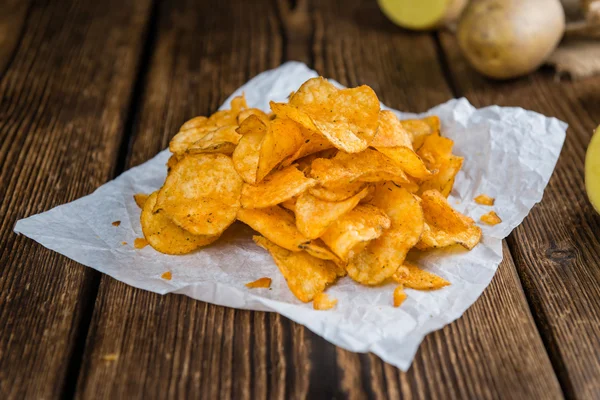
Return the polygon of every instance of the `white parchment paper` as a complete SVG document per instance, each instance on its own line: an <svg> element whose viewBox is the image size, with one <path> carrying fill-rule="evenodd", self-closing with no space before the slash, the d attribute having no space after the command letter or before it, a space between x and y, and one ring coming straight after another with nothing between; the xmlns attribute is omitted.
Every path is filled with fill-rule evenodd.
<svg viewBox="0 0 600 400"><path fill-rule="evenodd" d="M482 192L497 199L494 209L504 221L494 227L482 225L483 241L470 252L455 249L411 254L419 265L449 280L453 285L432 293L407 289L408 298L399 309L392 307L393 284L379 287L360 286L346 276L326 292L339 300L337 307L329 311L316 311L295 298L267 252L252 243L252 230L241 223L234 224L215 245L185 256L170 256L159 253L150 247L139 250L133 248L134 238L143 237L139 220L140 211L132 197L136 192L150 193L161 187L166 175L165 164L170 154L165 150L149 161L124 173L86 197L16 222L15 232L26 235L46 247L135 287L163 294L172 292L186 295L199 300L235 308L277 312L301 324L336 345L355 352L371 352L403 370L407 370L424 336L460 317L489 284L502 258L501 242L527 215L532 207L541 199L562 147L567 126L564 122L519 108L491 107L476 109L465 99L456 99L436 107L424 114L437 114L442 122L443 134L455 141L455 153L465 157L463 168L457 177L450 201L456 208L477 220L491 208L474 204L473 198ZM301 63L289 62L276 69L262 73L237 90L231 97L245 92L248 105L268 111L269 100L283 101L306 80L318 75ZM273 278L272 289L247 289L244 284L264 276ZM172 281L163 280L160 275L167 271L172 271ZM395 111L403 119L415 115ZM120 226L114 227L111 222L121 220ZM221 107L228 108L229 100Z"/></svg>

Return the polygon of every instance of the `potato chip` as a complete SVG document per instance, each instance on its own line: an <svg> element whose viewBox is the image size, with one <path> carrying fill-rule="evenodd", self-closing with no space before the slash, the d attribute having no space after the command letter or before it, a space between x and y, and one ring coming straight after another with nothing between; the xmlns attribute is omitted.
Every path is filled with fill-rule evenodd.
<svg viewBox="0 0 600 400"><path fill-rule="evenodd" d="M332 202L337 202L345 200L357 194L367 186L367 183L363 182L353 182L355 183L350 183L345 186L341 186L333 189L326 188L321 186L317 186L309 188L309 193L318 198L319 199Z"/></svg>
<svg viewBox="0 0 600 400"><path fill-rule="evenodd" d="M502 222L501 218L493 211L490 211L490 212L481 216L480 219L483 222L489 225L496 225Z"/></svg>
<svg viewBox="0 0 600 400"><path fill-rule="evenodd" d="M361 204L342 216L329 227L321 237L324 243L341 259L346 261L355 254L361 251L368 242L381 236L384 230L390 228L390 220L384 212L375 206L367 204Z"/></svg>
<svg viewBox="0 0 600 400"><path fill-rule="evenodd" d="M240 198L243 181L235 171L232 160L227 156L220 154L200 154L186 156L171 171L158 195L155 211L163 210L175 224L196 235L220 235L229 225L235 221L237 211L240 206Z"/></svg>
<svg viewBox="0 0 600 400"><path fill-rule="evenodd" d="M397 282L403 285L404 287L419 290L436 290L444 287L450 285L450 282L439 276L430 272L424 270L410 263L405 261L403 265L399 267L392 277Z"/></svg>
<svg viewBox="0 0 600 400"><path fill-rule="evenodd" d="M247 208L262 208L276 205L292 198L304 192L311 187L316 185L316 180L307 177L294 166L290 166L282 170L275 172L256 185L244 184L241 197L241 206Z"/></svg>
<svg viewBox="0 0 600 400"><path fill-rule="evenodd" d="M251 115L255 115L257 117L266 124L270 121L270 120L266 113L265 114L262 110L255 108L248 108L250 109L245 109L241 111L240 112L237 116L237 121L238 125L241 125L243 121Z"/></svg>
<svg viewBox="0 0 600 400"><path fill-rule="evenodd" d="M295 218L289 212L278 206L273 207L257 209L240 209L237 215L237 219L245 223L265 237L279 246L291 251L298 251L302 250L303 246L310 243L310 239L301 234L297 228Z"/></svg>
<svg viewBox="0 0 600 400"><path fill-rule="evenodd" d="M181 126L180 131L183 131L204 126L208 120L208 118L204 116L198 116L187 121Z"/></svg>
<svg viewBox="0 0 600 400"><path fill-rule="evenodd" d="M444 163L437 166L437 170L434 176L423 182L420 187L418 192L419 194L429 190L436 190L443 194L446 197L450 195L454 184L456 174L460 171L463 161L463 157L454 156L450 156Z"/></svg>
<svg viewBox="0 0 600 400"><path fill-rule="evenodd" d="M167 271L162 274L161 275L161 279L168 280L168 281L172 280L172 273L171 271Z"/></svg>
<svg viewBox="0 0 600 400"><path fill-rule="evenodd" d="M399 285L394 289L393 296L393 303L394 307L398 307L406 300L407 296L404 290L404 289L403 285Z"/></svg>
<svg viewBox="0 0 600 400"><path fill-rule="evenodd" d="M179 159L181 158L174 154L172 154L166 163L167 169L168 174L172 169L179 161Z"/></svg>
<svg viewBox="0 0 600 400"><path fill-rule="evenodd" d="M148 245L150 243L144 238L135 238L134 243L134 247L137 249L142 249Z"/></svg>
<svg viewBox="0 0 600 400"><path fill-rule="evenodd" d="M270 288L272 280L268 277L263 277L251 282L245 284L246 287L251 288Z"/></svg>
<svg viewBox="0 0 600 400"><path fill-rule="evenodd" d="M291 165L295 161L299 159L318 152L329 149L333 147L329 141L329 140L320 134L315 132L311 132L304 128L303 129L303 142L299 149L292 155L282 162L283 167Z"/></svg>
<svg viewBox="0 0 600 400"><path fill-rule="evenodd" d="M338 266L344 264L341 259L330 250L321 240L317 239L312 241L309 243L301 245L302 250L306 251L306 252L314 257L325 260L330 260L335 262ZM345 275L345 270L340 271L340 276Z"/></svg>
<svg viewBox="0 0 600 400"><path fill-rule="evenodd" d="M285 208L295 213L295 207L297 199L297 197L293 197L293 198L287 200L281 203L280 205Z"/></svg>
<svg viewBox="0 0 600 400"><path fill-rule="evenodd" d="M444 164L452 155L453 142L451 139L435 135L428 135L424 140L423 144L417 152L417 153L425 162L430 169L435 169L440 165Z"/></svg>
<svg viewBox="0 0 600 400"><path fill-rule="evenodd" d="M399 146L406 147L412 150L412 135L402 125L400 121L392 111L386 110L381 110L379 116L379 126L376 134L370 145L375 148L382 147L386 148Z"/></svg>
<svg viewBox="0 0 600 400"><path fill-rule="evenodd" d="M340 152L332 159L318 159L314 160L311 167L310 176L318 180L321 185L328 188L338 188L342 186L346 186L350 183L362 180L372 181L391 180L393 179L402 182L408 181L408 178L402 169L387 157L375 150L369 149L356 154L351 154Z"/></svg>
<svg viewBox="0 0 600 400"><path fill-rule="evenodd" d="M304 302L308 302L312 300L316 294L323 292L327 286L335 282L340 275L341 270L334 262L313 257L305 252L293 252L278 246L265 238L260 236L254 236L253 239L258 245L269 251L279 269L286 280L291 291L298 299Z"/></svg>
<svg viewBox="0 0 600 400"><path fill-rule="evenodd" d="M314 296L313 303L313 308L316 310L328 310L332 308L337 304L338 300L334 298L330 298L327 294L323 293L319 293Z"/></svg>
<svg viewBox="0 0 600 400"><path fill-rule="evenodd" d="M163 210L154 213L154 210L159 192L155 192L149 196L142 209L140 220L144 235L149 244L156 250L162 253L174 255L190 253L200 247L205 246L217 240L219 236L199 235L192 234L173 223Z"/></svg>
<svg viewBox="0 0 600 400"><path fill-rule="evenodd" d="M308 193L303 193L298 199L296 203L296 221L299 231L309 238L314 239L321 236L333 222L356 206L360 200L368 194L368 188L362 189L362 191L348 199L340 202L329 202L321 200Z"/></svg>
<svg viewBox="0 0 600 400"><path fill-rule="evenodd" d="M239 142L232 155L232 159L235 169L245 182L252 184L256 183L258 166L259 162L261 143L267 132L267 125L254 115L251 115L243 121L237 131L242 137Z"/></svg>
<svg viewBox="0 0 600 400"><path fill-rule="evenodd" d="M432 172L427 167L423 161L411 148L399 146L397 147L377 147L378 151L395 162L406 174L418 179L428 179L432 176Z"/></svg>
<svg viewBox="0 0 600 400"><path fill-rule="evenodd" d="M133 196L136 203L140 209L143 209L144 205L147 200L149 196L149 195L142 193L138 193Z"/></svg>
<svg viewBox="0 0 600 400"><path fill-rule="evenodd" d="M242 135L236 132L237 125L230 125L219 128L208 133L199 140L188 147L187 152L192 154L207 153L220 153L230 155L232 154Z"/></svg>
<svg viewBox="0 0 600 400"><path fill-rule="evenodd" d="M459 244L470 250L480 241L481 235L481 229L477 227L472 219L464 215L453 209L442 194L436 190L430 190L421 195L421 204L425 219L425 224L423 234L420 241L415 248L422 249L436 248Z"/></svg>
<svg viewBox="0 0 600 400"><path fill-rule="evenodd" d="M439 117L435 116L430 116L422 119L418 119L402 120L401 123L406 130L412 134L412 143L414 149L418 149L422 146L423 142L428 135L433 134L438 134L440 130L440 122Z"/></svg>
<svg viewBox="0 0 600 400"><path fill-rule="evenodd" d="M286 118L276 118L268 124L268 129L260 145L258 169L257 170L257 182L259 182L276 166L282 161L296 152L302 145L304 136L299 125L290 119Z"/></svg>
<svg viewBox="0 0 600 400"><path fill-rule="evenodd" d="M210 132L218 128L211 124L210 125L207 119L202 126L200 123L191 126L194 127L184 130L180 130L171 140L169 144L169 149L173 154L182 156L190 146Z"/></svg>
<svg viewBox="0 0 600 400"><path fill-rule="evenodd" d="M380 105L375 93L368 85L350 89L338 89L322 77L307 80L290 99L287 107L281 107L286 111L271 107L275 113L285 112L287 116L310 130L318 132L327 138L336 148L351 153L359 152L366 149L375 136L377 130Z"/></svg>
<svg viewBox="0 0 600 400"><path fill-rule="evenodd" d="M478 204L482 205L493 206L495 202L495 199L489 196L484 194L480 194L474 198L474 201Z"/></svg>
<svg viewBox="0 0 600 400"><path fill-rule="evenodd" d="M399 187L388 181L387 183L377 185L371 204L377 207L387 215L391 222L390 228L384 231L379 238L371 241L364 250L352 257L346 267L349 276L357 282L368 285L377 285L392 276L403 262L409 250L418 242L423 230L423 214L418 199L405 189Z"/></svg>

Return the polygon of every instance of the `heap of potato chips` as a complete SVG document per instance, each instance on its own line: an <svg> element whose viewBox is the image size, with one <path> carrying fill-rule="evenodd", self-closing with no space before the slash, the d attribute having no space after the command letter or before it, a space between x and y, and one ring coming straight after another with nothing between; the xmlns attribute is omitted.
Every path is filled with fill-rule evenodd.
<svg viewBox="0 0 600 400"><path fill-rule="evenodd" d="M452 154L453 141L440 135L440 123L437 117L400 121L392 112L380 110L380 101L369 86L339 90L322 77L307 80L285 103L271 103L271 115L247 106L243 96L233 99L230 110L219 111L209 117L197 117L185 123L169 144L172 156L168 163L169 172L162 189L138 201L143 204L141 223L146 240L158 251L168 254L185 254L214 242L236 220L242 221L262 235L253 237L256 243L269 251L295 296L306 303L312 299L345 274L364 285L377 285L391 278L407 288L435 289L448 285L447 281L406 262L407 253L412 249L424 250L459 244L470 250L480 241L481 232L472 219L455 211L446 200L464 159ZM394 303L398 306L406 296L400 285L394 292ZM318 303L335 304L324 297Z"/></svg>

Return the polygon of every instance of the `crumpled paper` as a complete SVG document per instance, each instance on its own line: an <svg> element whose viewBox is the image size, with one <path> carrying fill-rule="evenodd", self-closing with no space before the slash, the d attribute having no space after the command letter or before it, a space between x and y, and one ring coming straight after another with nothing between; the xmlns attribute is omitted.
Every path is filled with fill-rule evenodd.
<svg viewBox="0 0 600 400"><path fill-rule="evenodd" d="M240 223L233 224L214 245L188 255L180 256L163 255L148 247L138 250L133 247L134 238L143 237L139 219L140 211L132 198L135 193L150 193L161 187L166 175L165 164L170 154L165 150L149 161L124 173L114 180L103 185L90 195L40 214L18 221L14 230L31 238L48 248L133 286L158 293L180 293L202 301L235 308L276 312L301 324L336 345L355 352L371 352L403 370L408 369L424 336L459 318L475 301L489 284L502 259L502 240L526 217L533 205L540 201L561 150L567 126L564 122L522 109L493 106L476 110L465 98L448 101L422 115L438 114L442 122L443 134L455 141L455 153L465 158L463 169L458 175L449 201L460 211L476 219L493 208L477 205L472 199L482 192L497 199L494 209L504 222L495 226L480 224L483 231L483 241L471 251L448 249L411 254L411 258L420 266L449 280L452 285L437 291L426 292L407 289L408 298L398 309L392 306L393 284L376 287L360 286L346 276L326 292L340 301L334 310L314 311L311 303L305 304L294 298L268 253L253 243L251 229ZM269 100L283 101L306 80L318 75L302 63L291 62L258 75L236 91L221 108L228 108L230 99L244 92L249 106L269 110ZM264 276L273 278L271 289L247 289L244 284ZM165 271L172 271L172 281L160 278ZM412 118L416 115L395 111L400 118ZM116 220L122 221L118 228L111 224Z"/></svg>

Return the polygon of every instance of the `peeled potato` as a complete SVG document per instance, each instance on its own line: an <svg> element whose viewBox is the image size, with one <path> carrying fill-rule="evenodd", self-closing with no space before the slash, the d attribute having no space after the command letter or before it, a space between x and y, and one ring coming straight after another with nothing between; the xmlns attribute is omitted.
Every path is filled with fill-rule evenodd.
<svg viewBox="0 0 600 400"><path fill-rule="evenodd" d="M596 130L591 140L586 153L585 168L585 180L587 195L592 205L599 214L600 212L600 125Z"/></svg>
<svg viewBox="0 0 600 400"><path fill-rule="evenodd" d="M452 22L458 18L467 3L467 0L378 0L379 6L387 17L399 26L409 29L418 30L422 30L433 29Z"/></svg>
<svg viewBox="0 0 600 400"><path fill-rule="evenodd" d="M458 43L465 57L476 70L489 77L499 79L509 79L527 74L537 69L555 49L563 35L565 27L565 16L560 0L481 0L471 2L464 12L458 25L457 34Z"/></svg>

